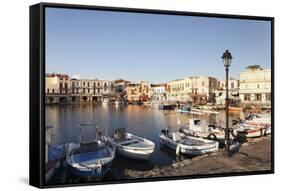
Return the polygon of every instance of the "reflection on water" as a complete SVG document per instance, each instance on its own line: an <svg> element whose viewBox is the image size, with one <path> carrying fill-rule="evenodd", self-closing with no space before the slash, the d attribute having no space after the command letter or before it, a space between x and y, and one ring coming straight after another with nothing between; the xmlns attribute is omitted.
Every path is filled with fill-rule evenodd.
<svg viewBox="0 0 281 191"><path fill-rule="evenodd" d="M188 123L190 118L197 118L212 123L218 120L224 123L225 119L225 111L220 111L218 115L212 114L205 114L201 115L191 114L182 114L175 111L164 111L153 108L135 105L122 106L116 107L112 105L76 104L77 105L46 105L46 125L52 125L55 127L52 131L52 145L63 144L70 142L78 142L79 138L79 124L89 122L96 122L103 133L104 134L112 135L115 129L125 127L127 131L142 137L152 140L156 144L156 149L149 161L137 161L123 157L117 155L113 163L111 175L106 175L105 179L111 179L122 178L124 171L129 169L140 170L147 170L156 166L160 167L169 165L176 161L187 158L187 156L176 157L175 152L165 147L160 147L159 138L158 136L161 130L168 127L172 131L177 131L177 119L180 119L183 123ZM52 183L69 183L79 181L83 181L79 178L75 177L67 172L67 168L62 168L56 175L56 176L52 181ZM230 121L235 118L239 117L243 119L245 115L242 113L230 113ZM84 180L88 182L92 180Z"/></svg>

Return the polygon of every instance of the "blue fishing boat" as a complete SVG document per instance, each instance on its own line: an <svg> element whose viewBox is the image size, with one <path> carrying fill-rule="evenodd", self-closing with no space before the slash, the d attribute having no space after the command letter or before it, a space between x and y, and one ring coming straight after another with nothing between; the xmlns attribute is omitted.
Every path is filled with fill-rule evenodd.
<svg viewBox="0 0 281 191"><path fill-rule="evenodd" d="M107 173L110 169L111 164L115 157L116 145L108 144L107 136L101 136L101 133L97 127L96 130L96 138L92 141L83 141L80 137L80 144L74 143L70 143L66 145L67 151L66 159L72 173L79 176L88 177L101 177ZM80 127L82 129L92 124L81 124Z"/></svg>

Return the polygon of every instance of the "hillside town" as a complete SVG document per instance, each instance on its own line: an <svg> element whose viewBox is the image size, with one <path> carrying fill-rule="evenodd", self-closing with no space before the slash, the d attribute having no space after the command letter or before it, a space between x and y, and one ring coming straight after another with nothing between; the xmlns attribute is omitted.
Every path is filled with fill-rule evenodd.
<svg viewBox="0 0 281 191"><path fill-rule="evenodd" d="M96 79L80 79L72 78L66 74L46 74L45 89L46 97L45 104L64 103L91 102L102 103L115 103L122 102L130 104L140 104L173 102L176 103L188 103L202 105L208 104L211 105L224 105L226 95L225 90L226 85L224 80L218 79L214 77L206 76L190 76L182 79L178 79L165 83L153 84L146 80L135 82L122 79L118 79L113 81ZM230 103L248 105L255 105L264 108L270 108L271 100L271 69L264 69L259 66L252 66L254 67L249 66L246 70L239 73L239 79L230 78L228 85L229 89Z"/></svg>

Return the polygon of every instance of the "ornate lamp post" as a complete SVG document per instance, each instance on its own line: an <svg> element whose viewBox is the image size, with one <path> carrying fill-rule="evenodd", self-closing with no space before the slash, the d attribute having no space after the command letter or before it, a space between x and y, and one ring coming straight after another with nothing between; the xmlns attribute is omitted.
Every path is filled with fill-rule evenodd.
<svg viewBox="0 0 281 191"><path fill-rule="evenodd" d="M226 152L229 153L230 149L230 138L229 121L229 99L228 84L228 80L229 68L231 64L232 58L233 58L231 54L227 49L223 54L221 58L222 58L226 73L226 96L225 100L226 112L226 123L225 134L225 138Z"/></svg>

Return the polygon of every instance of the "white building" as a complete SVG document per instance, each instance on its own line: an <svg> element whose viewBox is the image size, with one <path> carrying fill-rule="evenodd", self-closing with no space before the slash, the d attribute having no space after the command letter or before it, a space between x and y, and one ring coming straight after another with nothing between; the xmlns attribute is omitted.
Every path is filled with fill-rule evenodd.
<svg viewBox="0 0 281 191"><path fill-rule="evenodd" d="M152 87L153 94L152 98L153 102L157 103L158 102L160 103L165 100L166 86L166 84L151 84L151 89Z"/></svg>
<svg viewBox="0 0 281 191"><path fill-rule="evenodd" d="M239 91L241 102L245 104L260 104L262 105L271 104L271 69L254 68L255 69L248 69L247 70L240 73L240 91Z"/></svg>
<svg viewBox="0 0 281 191"><path fill-rule="evenodd" d="M239 80L238 80L231 78L230 78L228 82L229 98L232 101L237 103L238 101L239 103L239 87L240 85ZM216 104L220 104L224 105L225 104L226 94L226 81L224 80L220 80L218 83L218 88L215 92L216 98Z"/></svg>

